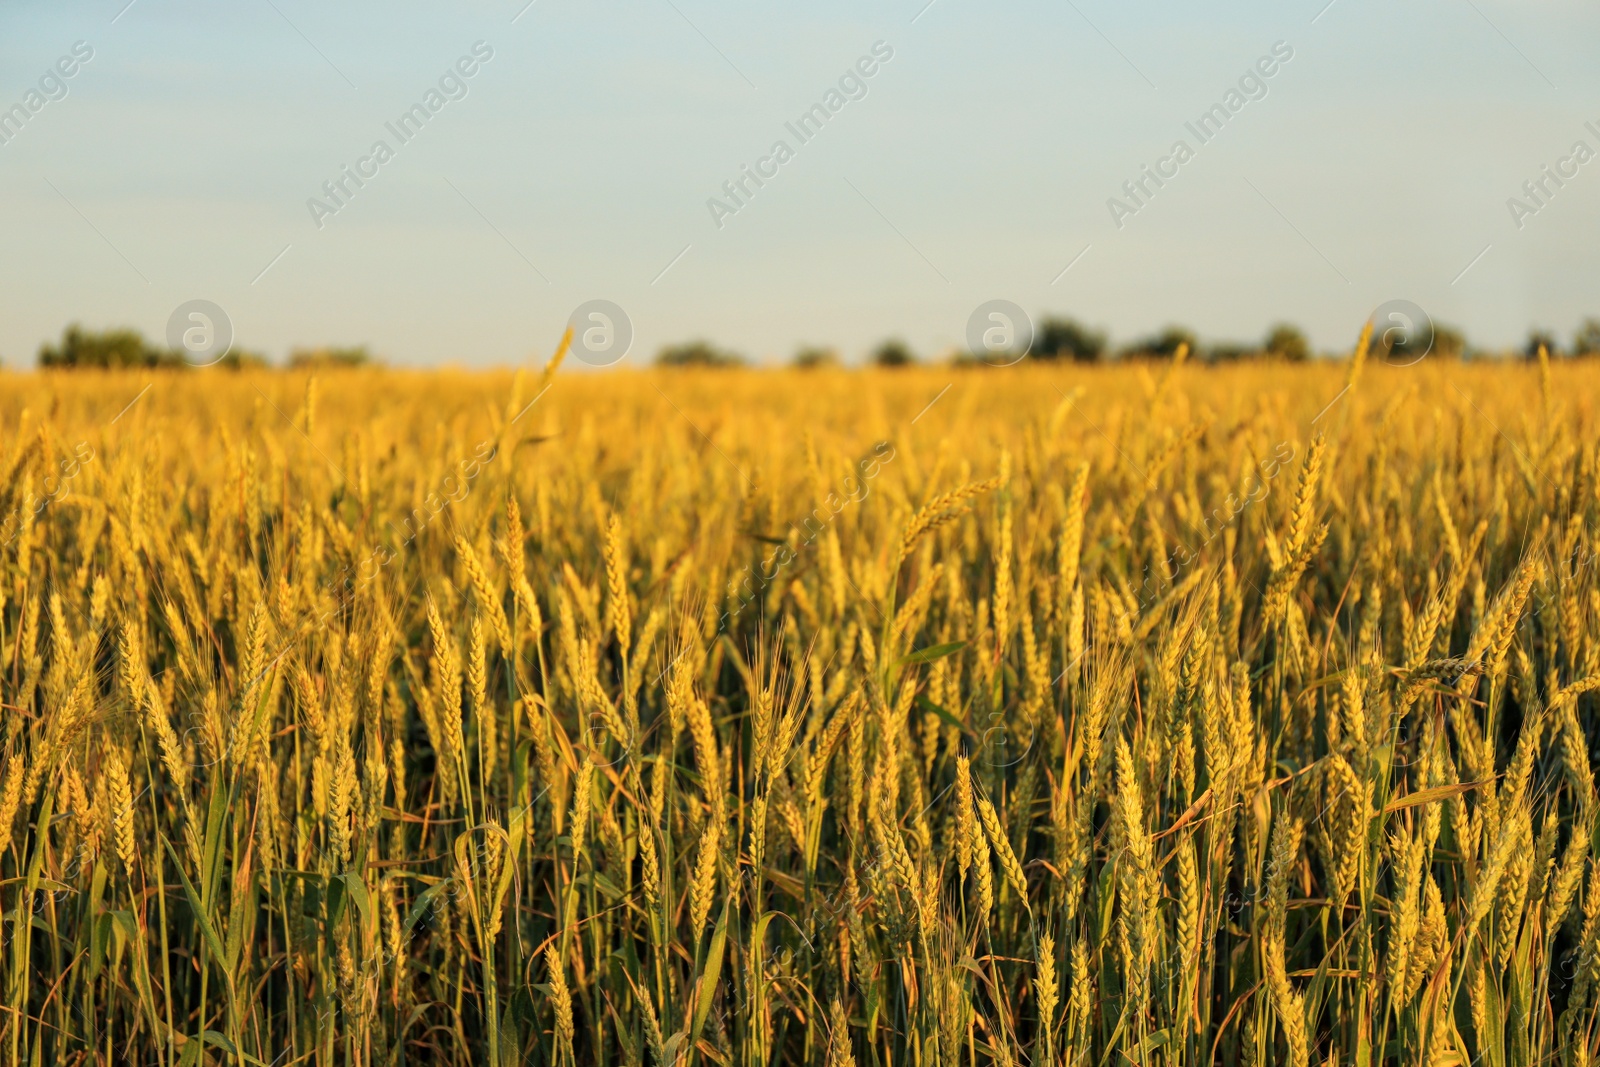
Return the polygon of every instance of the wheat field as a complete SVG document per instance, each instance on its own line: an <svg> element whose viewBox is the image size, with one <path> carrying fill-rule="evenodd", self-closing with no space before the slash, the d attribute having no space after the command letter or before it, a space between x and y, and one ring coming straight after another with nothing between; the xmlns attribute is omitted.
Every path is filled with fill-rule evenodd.
<svg viewBox="0 0 1600 1067"><path fill-rule="evenodd" d="M0 376L0 910L0 1063L22 1064L858 1064L1584 1065L1600 1054L1600 922L1593 753L1600 740L1600 364L1386 366L1358 349L1344 361L1281 365L572 373L557 357L525 371L58 373Z"/></svg>

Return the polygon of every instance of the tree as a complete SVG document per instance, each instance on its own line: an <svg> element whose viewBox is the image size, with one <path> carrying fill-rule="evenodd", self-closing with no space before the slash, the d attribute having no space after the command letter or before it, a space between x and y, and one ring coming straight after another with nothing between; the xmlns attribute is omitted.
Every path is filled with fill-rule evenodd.
<svg viewBox="0 0 1600 1067"><path fill-rule="evenodd" d="M269 363L265 356L255 352L234 348L229 351L218 361L216 365L230 370L261 369L268 367Z"/></svg>
<svg viewBox="0 0 1600 1067"><path fill-rule="evenodd" d="M1038 360L1053 360L1062 359L1086 363L1097 362L1103 358L1107 342L1105 334L1089 329L1071 318L1051 318L1043 320L1030 351L1031 358Z"/></svg>
<svg viewBox="0 0 1600 1067"><path fill-rule="evenodd" d="M1582 357L1600 355L1600 319L1588 318L1583 323L1575 334L1571 352L1574 357Z"/></svg>
<svg viewBox="0 0 1600 1067"><path fill-rule="evenodd" d="M814 346L804 346L798 351L791 362L794 367L802 369L813 369L826 366L834 366L838 364L839 360L837 352L833 348Z"/></svg>
<svg viewBox="0 0 1600 1067"><path fill-rule="evenodd" d="M1227 363L1258 359L1263 353L1260 346L1250 343L1228 342L1213 342L1207 346L1206 357L1210 363Z"/></svg>
<svg viewBox="0 0 1600 1067"><path fill-rule="evenodd" d="M1387 323L1375 321L1369 343L1369 354L1372 359L1397 366L1408 366L1416 363L1433 352L1439 328L1428 318L1413 323L1411 316L1401 311L1394 311L1388 317Z"/></svg>
<svg viewBox="0 0 1600 1067"><path fill-rule="evenodd" d="M915 357L907 345L899 339L890 339L881 343L872 355L872 363L879 367L896 368L910 365L915 362Z"/></svg>
<svg viewBox="0 0 1600 1067"><path fill-rule="evenodd" d="M1560 353L1559 342L1553 333L1537 328L1531 331L1522 351L1523 358L1537 360L1539 349L1543 347L1550 358L1556 358Z"/></svg>
<svg viewBox="0 0 1600 1067"><path fill-rule="evenodd" d="M1296 327L1290 324L1278 324L1270 330L1263 345L1264 353L1271 358L1291 362L1305 362L1311 357L1311 348L1304 334Z"/></svg>
<svg viewBox="0 0 1600 1067"><path fill-rule="evenodd" d="M368 349L364 344L360 346L344 347L321 346L310 349L297 349L292 352L289 361L289 367L294 369L305 368L347 367L363 366L373 361Z"/></svg>
<svg viewBox="0 0 1600 1067"><path fill-rule="evenodd" d="M703 339L664 347L657 356L656 365L663 367L731 367L741 365L744 359L734 353L720 351Z"/></svg>
<svg viewBox="0 0 1600 1067"><path fill-rule="evenodd" d="M1187 345L1191 355L1198 353L1197 339L1192 331L1180 326L1168 326L1154 337L1137 342L1123 349L1119 354L1121 359L1172 359L1180 345Z"/></svg>
<svg viewBox="0 0 1600 1067"><path fill-rule="evenodd" d="M1460 360L1464 358L1467 348L1465 336L1461 331L1448 326L1436 325L1434 329L1431 354L1438 358L1448 360Z"/></svg>
<svg viewBox="0 0 1600 1067"><path fill-rule="evenodd" d="M42 345L38 357L39 366L47 368L107 368L181 366L182 362L174 354L151 347L137 330L123 328L91 333L75 323L65 329L59 345Z"/></svg>

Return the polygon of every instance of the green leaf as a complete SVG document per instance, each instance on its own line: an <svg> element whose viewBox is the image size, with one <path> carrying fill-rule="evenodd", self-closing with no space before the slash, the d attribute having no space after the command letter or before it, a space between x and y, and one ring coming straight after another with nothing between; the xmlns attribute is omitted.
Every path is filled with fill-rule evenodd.
<svg viewBox="0 0 1600 1067"><path fill-rule="evenodd" d="M226 961L226 953L221 942L210 923L200 897L185 871L171 843L163 833L159 837L171 857L184 889L193 913L207 945L218 963Z"/></svg>
<svg viewBox="0 0 1600 1067"><path fill-rule="evenodd" d="M725 899L722 914L715 928L706 964L698 979L694 1023L690 1042L691 1046L698 1043L703 1026L709 1012L722 965L727 936L728 903Z"/></svg>
<svg viewBox="0 0 1600 1067"><path fill-rule="evenodd" d="M360 914L364 931L375 931L374 914L370 896L364 882L354 874L347 873L339 877L344 884L350 898L355 904Z"/></svg>
<svg viewBox="0 0 1600 1067"><path fill-rule="evenodd" d="M517 798L518 807L511 813L509 824L514 842L520 841L516 834L517 828L525 822L528 813L536 799L532 795L531 784L529 780L530 760L533 749L533 742L525 739L517 745L512 762L513 784L513 796Z"/></svg>
<svg viewBox="0 0 1600 1067"><path fill-rule="evenodd" d="M113 970L119 969L124 944L132 947L137 961L141 957L143 944L136 918L131 911L117 910L110 913L115 923L113 957L112 962ZM158 1018L154 997L149 984L149 972L145 966L133 966L131 970L134 984L152 1030L160 1030L163 1025Z"/></svg>
<svg viewBox="0 0 1600 1067"><path fill-rule="evenodd" d="M928 663L944 658L966 647L966 641L960 641L933 645L914 651L896 663L896 667Z"/></svg>
<svg viewBox="0 0 1600 1067"><path fill-rule="evenodd" d="M110 938L110 961L114 970L119 969L122 956L127 946L137 934L137 928L134 924L132 913L123 911L105 913L106 928ZM135 932L131 937L126 931L132 926Z"/></svg>
<svg viewBox="0 0 1600 1067"><path fill-rule="evenodd" d="M753 948L762 946L766 928L774 918L781 916L788 919L788 916L781 912L773 911L762 914L752 928L749 943Z"/></svg>
<svg viewBox="0 0 1600 1067"><path fill-rule="evenodd" d="M87 961L87 975L91 980L98 977L109 948L113 924L112 916L103 912L92 920L90 928L90 946Z"/></svg>
<svg viewBox="0 0 1600 1067"><path fill-rule="evenodd" d="M201 899L207 906L215 897L220 880L225 837L222 828L232 802L234 790L213 789L211 795L202 850Z"/></svg>
<svg viewBox="0 0 1600 1067"><path fill-rule="evenodd" d="M237 1056L238 1052L232 1042L228 1040L226 1036L214 1030L205 1030L202 1036L204 1041L222 1049L231 1055Z"/></svg>
<svg viewBox="0 0 1600 1067"><path fill-rule="evenodd" d="M1369 1012L1366 997L1361 997L1359 1005L1359 1015L1357 1029L1358 1038L1355 1059L1355 1067L1370 1067L1372 1048L1368 1022Z"/></svg>
<svg viewBox="0 0 1600 1067"><path fill-rule="evenodd" d="M521 1047L522 1042L516 1020L509 1004L502 1016L500 1026L500 1041L501 1067L516 1067L520 1062L518 1051Z"/></svg>
<svg viewBox="0 0 1600 1067"><path fill-rule="evenodd" d="M407 916L403 928L405 932L409 933L437 896L453 883L454 878L447 878L428 889L418 896Z"/></svg>
<svg viewBox="0 0 1600 1067"><path fill-rule="evenodd" d="M247 925L256 912L257 883L253 872L249 879L249 885L242 901L236 897L231 903L228 924L226 948L226 966L230 974L236 972L241 954Z"/></svg>
<svg viewBox="0 0 1600 1067"><path fill-rule="evenodd" d="M275 661L264 678L260 681L260 693L248 729L243 736L250 741L254 741L259 734L263 723L269 717L268 705L273 693L280 667L279 661Z"/></svg>
<svg viewBox="0 0 1600 1067"><path fill-rule="evenodd" d="M616 884L599 872L592 872L592 883L599 892L609 900L618 900L625 894Z"/></svg>
<svg viewBox="0 0 1600 1067"><path fill-rule="evenodd" d="M232 1056L258 1067L269 1067L262 1060L241 1052L225 1035L213 1030L205 1030L203 1034L204 1043L213 1045L223 1050ZM193 1047L199 1049L201 1042L192 1042Z"/></svg>
<svg viewBox="0 0 1600 1067"><path fill-rule="evenodd" d="M919 693L914 700L915 705L926 713L932 713L947 725L957 729L973 740L977 740L977 735L955 716L945 709L934 703L924 695Z"/></svg>
<svg viewBox="0 0 1600 1067"><path fill-rule="evenodd" d="M341 876L334 876L327 881L327 894L325 902L325 912L327 928L330 932L336 927L342 917L345 906L348 900L348 894Z"/></svg>
<svg viewBox="0 0 1600 1067"><path fill-rule="evenodd" d="M1164 1028L1146 1036L1137 1046L1137 1052L1146 1053L1164 1044L1169 1036L1169 1028Z"/></svg>
<svg viewBox="0 0 1600 1067"><path fill-rule="evenodd" d="M516 865L515 859L519 854L524 833L523 826L523 815L520 811L513 817L511 831L509 835L511 843L507 851L505 859L501 866L497 883L493 890L493 896L490 904L492 913L498 912L509 890Z"/></svg>
<svg viewBox="0 0 1600 1067"><path fill-rule="evenodd" d="M98 911L104 898L104 891L107 879L107 872L104 863L97 859L94 864L91 875L91 884L89 902L89 912L94 913Z"/></svg>

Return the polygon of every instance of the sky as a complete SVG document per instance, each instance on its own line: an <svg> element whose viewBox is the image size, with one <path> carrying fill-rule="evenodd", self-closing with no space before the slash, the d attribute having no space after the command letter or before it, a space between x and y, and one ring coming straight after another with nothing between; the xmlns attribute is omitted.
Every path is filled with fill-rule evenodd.
<svg viewBox="0 0 1600 1067"><path fill-rule="evenodd" d="M1573 0L1299 0L1239 3L920 0L738 4L704 0L475 0L456 4L0 0L0 360L20 369L70 322L161 337L187 301L209 300L228 318L236 344L280 361L295 347L363 344L396 365L511 365L548 353L579 306L602 299L621 309L632 345L597 362L648 363L662 345L700 338L758 361L785 361L802 345L833 346L850 362L895 336L924 358L962 346L979 305L1006 299L1034 318L1067 314L1126 342L1178 323L1208 339L1252 341L1282 321L1298 324L1320 350L1347 348L1375 307L1404 298L1485 348L1517 345L1533 327L1569 335L1600 301L1600 68L1592 62L1600 8ZM427 120L396 126L414 104Z"/></svg>

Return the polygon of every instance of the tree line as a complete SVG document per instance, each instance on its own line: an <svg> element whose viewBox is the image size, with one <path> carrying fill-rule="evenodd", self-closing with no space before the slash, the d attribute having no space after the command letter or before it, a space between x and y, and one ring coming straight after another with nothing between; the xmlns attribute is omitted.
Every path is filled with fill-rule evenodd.
<svg viewBox="0 0 1600 1067"><path fill-rule="evenodd" d="M1259 342L1202 341L1193 330L1177 325L1115 347L1106 333L1066 316L1043 318L1025 357L1038 361L1087 364L1170 359L1184 345L1192 360L1218 364L1254 360L1298 363L1317 356L1301 329L1290 324L1275 324ZM1407 335L1396 331L1374 332L1373 355L1394 362L1412 362L1423 357L1458 359L1521 357L1534 359L1542 346L1552 358L1582 358L1600 355L1600 319L1589 318L1565 341L1551 331L1533 330L1523 345L1509 352L1472 347L1459 330L1437 324ZM37 357L40 368L179 368L188 366L179 353L150 343L136 330L126 328L92 331L72 323L58 342L42 344ZM744 356L701 339L664 346L654 358L661 367L736 367L750 365ZM379 363L366 346L322 347L293 349L287 363L288 368L364 366ZM891 338L879 343L868 356L869 365L892 368L925 362L903 339ZM812 368L843 364L837 349L823 346L802 346L789 361L793 367ZM231 369L270 366L268 359L257 353L236 348L216 364ZM952 357L957 364L981 364L977 356L965 352Z"/></svg>
<svg viewBox="0 0 1600 1067"><path fill-rule="evenodd" d="M83 368L109 369L130 368L183 368L191 366L178 352L151 343L137 330L125 327L92 332L75 323L65 328L59 342L41 344L37 359L40 368L62 369ZM292 350L288 363L291 368L322 366L361 366L375 361L366 346L344 347L315 347ZM234 348L214 365L234 369L270 366L266 356L247 350Z"/></svg>

